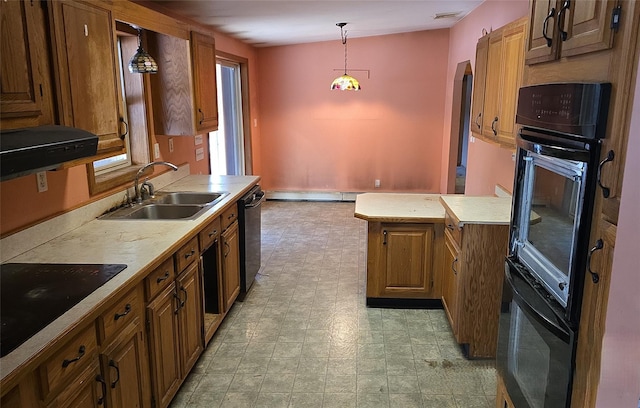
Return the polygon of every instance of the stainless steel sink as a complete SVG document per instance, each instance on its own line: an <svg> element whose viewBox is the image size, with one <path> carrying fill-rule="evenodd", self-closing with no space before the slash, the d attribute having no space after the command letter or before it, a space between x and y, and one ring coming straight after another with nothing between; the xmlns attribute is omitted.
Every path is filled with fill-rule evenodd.
<svg viewBox="0 0 640 408"><path fill-rule="evenodd" d="M228 192L159 192L154 198L148 199L142 203L116 210L103 215L99 218L109 220L184 220L195 219L202 213L212 207L226 196Z"/></svg>
<svg viewBox="0 0 640 408"><path fill-rule="evenodd" d="M157 203L166 204L193 204L202 205L213 204L217 202L227 195L228 193L211 192L213 193L205 192L170 192L166 193L158 193L153 201Z"/></svg>
<svg viewBox="0 0 640 408"><path fill-rule="evenodd" d="M199 213L199 212L208 208L200 205L177 205L155 204L148 204L140 207L126 216L124 218L133 219L150 219L161 220L184 219L190 218Z"/></svg>

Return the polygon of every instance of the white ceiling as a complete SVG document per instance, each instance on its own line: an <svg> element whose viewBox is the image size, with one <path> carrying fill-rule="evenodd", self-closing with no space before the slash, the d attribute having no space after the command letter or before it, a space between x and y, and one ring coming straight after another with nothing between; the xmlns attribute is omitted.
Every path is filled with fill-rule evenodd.
<svg viewBox="0 0 640 408"><path fill-rule="evenodd" d="M451 27L458 21L483 2L483 0L372 0L365 1L347 0L282 0L278 1L264 0L229 0L225 1L213 0L151 0L156 4L175 13L212 27L218 31L260 47L304 43L331 40L340 40L340 30L335 24L339 22L347 22L346 30L349 38L353 38ZM436 14L459 13L453 17L435 19Z"/></svg>

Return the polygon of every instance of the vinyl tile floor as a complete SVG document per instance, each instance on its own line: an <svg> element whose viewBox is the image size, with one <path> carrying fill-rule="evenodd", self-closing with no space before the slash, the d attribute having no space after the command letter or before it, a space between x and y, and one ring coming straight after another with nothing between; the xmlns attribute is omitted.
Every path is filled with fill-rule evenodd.
<svg viewBox="0 0 640 408"><path fill-rule="evenodd" d="M493 360L466 360L456 343L443 310L368 308L365 304L366 248L366 221L354 218L354 203L267 201L262 208L262 267L244 302L236 302L171 404L171 408L194 407L250 407L263 408L288 407L457 408L495 408L496 379Z"/></svg>

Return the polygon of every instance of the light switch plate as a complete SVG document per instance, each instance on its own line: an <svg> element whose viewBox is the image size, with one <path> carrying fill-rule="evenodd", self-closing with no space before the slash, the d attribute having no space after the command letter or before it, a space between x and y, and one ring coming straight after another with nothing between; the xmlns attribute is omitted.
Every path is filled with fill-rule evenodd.
<svg viewBox="0 0 640 408"><path fill-rule="evenodd" d="M160 158L160 154L159 143L154 143L154 159L158 159Z"/></svg>
<svg viewBox="0 0 640 408"><path fill-rule="evenodd" d="M201 135L196 135L194 141L195 145L201 145L203 142L203 136Z"/></svg>
<svg viewBox="0 0 640 408"><path fill-rule="evenodd" d="M197 149L196 150L196 161L200 161L204 159L204 150L203 148L199 148Z"/></svg>

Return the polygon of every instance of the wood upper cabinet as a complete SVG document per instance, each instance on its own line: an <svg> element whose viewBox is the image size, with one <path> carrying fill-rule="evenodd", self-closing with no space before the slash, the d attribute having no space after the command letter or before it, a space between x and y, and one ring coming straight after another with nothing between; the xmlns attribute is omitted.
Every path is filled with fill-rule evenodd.
<svg viewBox="0 0 640 408"><path fill-rule="evenodd" d="M1 81L0 104L1 128L5 129L55 124L54 114L52 84L50 68L50 47L47 34L44 2L22 1L0 1L0 23L1 43L0 73Z"/></svg>
<svg viewBox="0 0 640 408"><path fill-rule="evenodd" d="M239 240L238 221L236 220L221 234L221 247L222 257L221 261L222 267L223 302L225 307L225 311L229 311L240 292L240 267L239 244Z"/></svg>
<svg viewBox="0 0 640 408"><path fill-rule="evenodd" d="M445 253L442 273L444 277L443 303L457 342L464 345L469 358L495 358L498 335L498 322L504 272L504 261L507 251L509 225L497 225L468 223L461 226L454 222L455 217L447 212L445 219Z"/></svg>
<svg viewBox="0 0 640 408"><path fill-rule="evenodd" d="M530 16L529 37L527 46L526 61L529 65L553 60L563 57L568 57L611 48L613 44L613 36L614 32L610 27L616 1L560 0L553 1L531 0L530 5Z"/></svg>
<svg viewBox="0 0 640 408"><path fill-rule="evenodd" d="M158 64L158 73L150 76L153 108L154 134L159 135L188 136L216 130L218 125L216 82L215 42L212 38L195 32L191 34L191 43L186 39L148 31L148 43L149 53L155 57Z"/></svg>
<svg viewBox="0 0 640 408"><path fill-rule="evenodd" d="M217 130L218 126L218 118L217 95L215 41L213 37L203 35L196 32L191 32L191 46L194 82L194 92L196 115L195 122L196 130L200 132Z"/></svg>
<svg viewBox="0 0 640 408"><path fill-rule="evenodd" d="M473 75L473 93L472 106L471 129L472 133L476 135L482 135L482 126L484 103L485 87L489 41L489 35L485 35L479 39L476 48L476 52L475 71Z"/></svg>
<svg viewBox="0 0 640 408"><path fill-rule="evenodd" d="M476 70L474 74L474 91L471 129L474 135L486 141L497 143L505 147L514 148L516 128L515 115L518 91L521 85L524 63L524 47L527 22L523 17L485 36L479 40L476 51ZM484 88L479 90L480 86Z"/></svg>
<svg viewBox="0 0 640 408"><path fill-rule="evenodd" d="M62 0L48 3L51 8L51 19L55 45L55 68L59 91L58 100L62 124L84 129L99 136L98 155L105 157L121 153L125 147L122 134L127 125L121 124L121 100L119 86L114 30L114 21L109 10L90 3Z"/></svg>
<svg viewBox="0 0 640 408"><path fill-rule="evenodd" d="M390 299L439 299L441 295L441 286L439 270L441 252L442 224L419 224L383 223L369 222L367 276L367 299L383 298Z"/></svg>

